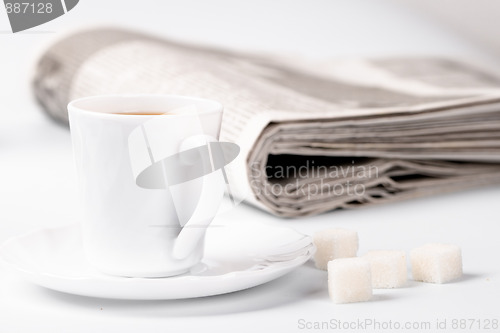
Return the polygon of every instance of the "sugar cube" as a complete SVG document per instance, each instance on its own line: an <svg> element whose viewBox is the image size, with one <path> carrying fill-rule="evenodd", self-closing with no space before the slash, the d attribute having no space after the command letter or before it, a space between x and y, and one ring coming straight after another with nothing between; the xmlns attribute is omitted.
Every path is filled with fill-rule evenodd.
<svg viewBox="0 0 500 333"><path fill-rule="evenodd" d="M450 244L426 244L411 251L410 256L413 278L414 280L432 283L444 283L458 278L462 276L462 263L461 250L459 246Z"/></svg>
<svg viewBox="0 0 500 333"><path fill-rule="evenodd" d="M327 265L329 261L340 258L354 257L357 255L358 247L358 236L356 231L346 229L336 228L334 229L329 229L316 232L312 238L317 249L314 257L315 263L317 268L325 270L327 269Z"/></svg>
<svg viewBox="0 0 500 333"><path fill-rule="evenodd" d="M369 261L363 258L341 258L328 262L328 284L329 294L334 303L347 303L367 301L371 299L372 295L372 284L370 264Z"/></svg>
<svg viewBox="0 0 500 333"><path fill-rule="evenodd" d="M407 281L407 276L406 255L404 251L384 250L368 251L363 257L369 261L371 266L372 286L377 289L392 288L396 288L404 286Z"/></svg>

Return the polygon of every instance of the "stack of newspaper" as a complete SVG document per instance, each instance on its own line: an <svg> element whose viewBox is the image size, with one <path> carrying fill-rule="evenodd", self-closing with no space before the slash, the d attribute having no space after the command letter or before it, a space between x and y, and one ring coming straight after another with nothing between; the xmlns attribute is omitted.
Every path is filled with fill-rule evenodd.
<svg viewBox="0 0 500 333"><path fill-rule="evenodd" d="M32 87L39 102L50 115L60 121L67 122L66 104L72 99L84 96L115 93L160 93L197 96L221 101L225 108L220 140L233 142L241 146L241 155L228 172L232 194L276 215L291 217L318 214L330 210L392 201L500 182L500 79L465 64L445 59L427 58L360 59L313 61L240 54L202 47L185 45L119 29L98 29L78 32L54 43L38 60Z"/></svg>

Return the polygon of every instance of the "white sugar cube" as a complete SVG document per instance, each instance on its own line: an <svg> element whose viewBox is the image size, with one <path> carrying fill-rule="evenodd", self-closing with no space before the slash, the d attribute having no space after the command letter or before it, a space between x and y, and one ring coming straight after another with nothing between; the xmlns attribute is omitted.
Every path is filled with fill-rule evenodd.
<svg viewBox="0 0 500 333"><path fill-rule="evenodd" d="M432 283L444 283L458 278L462 276L462 263L461 250L459 246L448 244L426 244L411 251L410 256L413 278L414 280Z"/></svg>
<svg viewBox="0 0 500 333"><path fill-rule="evenodd" d="M354 257L357 255L358 247L358 236L356 231L345 229L338 228L334 229L329 229L316 232L312 238L317 249L314 258L316 267L320 269L326 270L329 261L340 258Z"/></svg>
<svg viewBox="0 0 500 333"><path fill-rule="evenodd" d="M372 286L377 289L390 288L396 288L404 286L407 281L407 276L406 255L404 251L376 250L378 251L370 251L362 257L369 261L371 266Z"/></svg>
<svg viewBox="0 0 500 333"><path fill-rule="evenodd" d="M372 295L372 284L370 262L363 258L343 258L341 259L336 259L328 263L328 282L329 294L334 303L347 303L367 301L371 299Z"/></svg>

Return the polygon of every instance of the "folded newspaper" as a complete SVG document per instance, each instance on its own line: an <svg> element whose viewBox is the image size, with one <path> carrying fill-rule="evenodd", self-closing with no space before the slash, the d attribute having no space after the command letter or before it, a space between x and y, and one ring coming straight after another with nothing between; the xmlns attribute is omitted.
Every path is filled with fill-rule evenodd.
<svg viewBox="0 0 500 333"><path fill-rule="evenodd" d="M33 82L33 89L38 101L51 116L60 121L67 122L66 104L72 99L84 96L115 93L161 93L204 97L220 101L225 107L220 141L229 141L240 145L241 155L228 172L232 194L256 206L279 216L292 217L318 214L331 210L417 197L483 185L500 183L500 79L468 65L445 59L425 58L359 59L327 61L312 61L241 54L205 47L185 45L138 33L117 29L95 29L77 32L53 43L38 59Z"/></svg>

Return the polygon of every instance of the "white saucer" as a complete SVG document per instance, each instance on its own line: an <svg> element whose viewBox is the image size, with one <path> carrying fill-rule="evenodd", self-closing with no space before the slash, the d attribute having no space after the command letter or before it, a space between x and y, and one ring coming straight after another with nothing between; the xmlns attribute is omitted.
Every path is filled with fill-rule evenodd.
<svg viewBox="0 0 500 333"><path fill-rule="evenodd" d="M147 300L159 300L201 297L228 293L253 287L280 277L306 262L314 252L315 248L310 237L289 228L272 226L254 222L251 226L235 225L216 225L209 228L207 232L205 256L203 262L188 273L170 278L131 278L108 276L97 271L87 264L83 255L79 225L74 225L48 229L42 229L10 239L0 249L0 257L23 278L44 287L72 294L105 298Z"/></svg>

